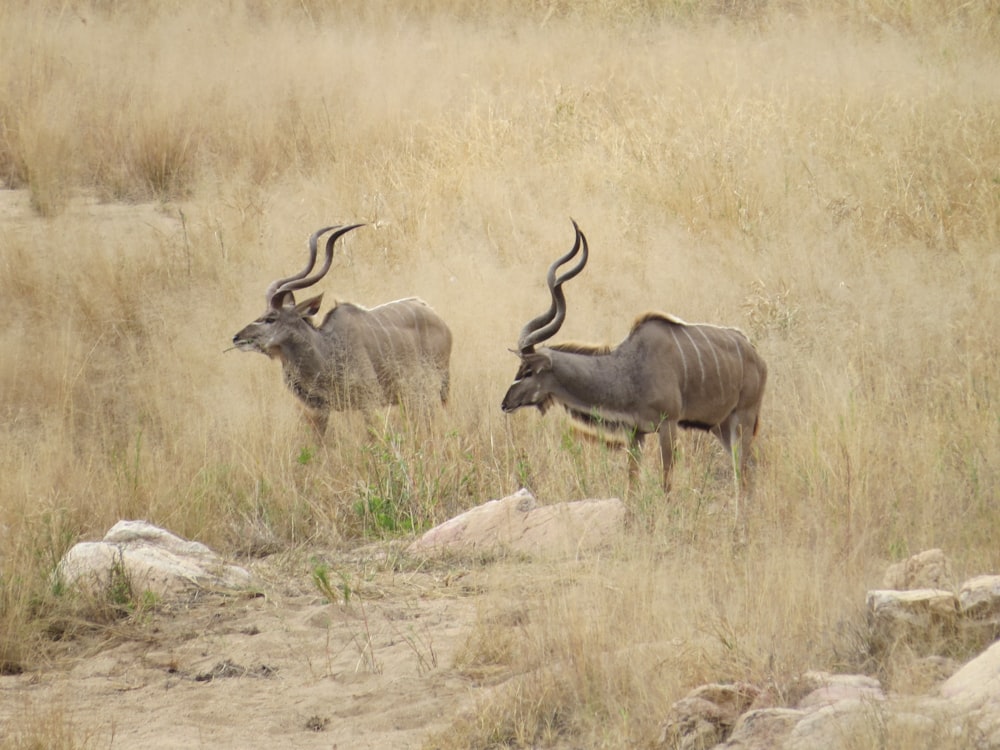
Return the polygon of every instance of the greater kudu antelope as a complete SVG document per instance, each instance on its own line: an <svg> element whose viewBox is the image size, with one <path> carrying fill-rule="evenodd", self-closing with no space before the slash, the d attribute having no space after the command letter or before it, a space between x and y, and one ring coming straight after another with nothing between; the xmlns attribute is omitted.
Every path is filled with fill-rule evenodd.
<svg viewBox="0 0 1000 750"><path fill-rule="evenodd" d="M305 406L307 416L320 436L325 432L330 411L395 404L412 395L423 396L430 392L443 403L447 403L452 336L447 324L423 301L413 296L368 309L349 303L336 303L318 327L312 321L322 302L322 294L296 304L293 292L316 284L327 274L332 262L335 240L362 225L342 226L320 228L309 238L309 262L298 274L272 282L266 290L267 309L263 315L234 335L233 342L239 350L261 352L281 362L285 383ZM308 276L316 264L318 238L329 231L324 264L316 274Z"/></svg>
<svg viewBox="0 0 1000 750"><path fill-rule="evenodd" d="M519 370L501 405L504 412L535 405L543 414L554 403L562 404L573 418L604 431L626 433L630 455L628 477L631 485L635 477L639 453L646 434L659 434L664 492L668 492L678 426L709 431L718 438L734 460L740 479L745 482L751 443L756 433L767 374L765 363L740 330L704 324L688 324L672 315L646 312L634 324L627 338L615 347L567 343L538 348L538 344L551 338L560 328L566 316L566 301L561 285L581 272L589 256L588 242L574 220L576 239L573 248L549 267L547 281L552 299L550 310L530 321L522 330L518 342ZM556 271L583 249L579 263L557 278Z"/></svg>

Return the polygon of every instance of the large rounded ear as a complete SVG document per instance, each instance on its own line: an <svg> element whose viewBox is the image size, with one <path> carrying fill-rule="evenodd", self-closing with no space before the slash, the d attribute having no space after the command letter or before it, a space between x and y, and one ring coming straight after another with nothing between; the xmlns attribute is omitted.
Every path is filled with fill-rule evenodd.
<svg viewBox="0 0 1000 750"><path fill-rule="evenodd" d="M269 305L270 308L279 311L286 308L293 308L295 304L294 294L290 291L279 291L270 298Z"/></svg>
<svg viewBox="0 0 1000 750"><path fill-rule="evenodd" d="M532 352L521 354L522 361L530 370L534 374L540 374L552 369L552 361L550 355L544 351Z"/></svg>
<svg viewBox="0 0 1000 750"><path fill-rule="evenodd" d="M297 304L294 309L295 313L300 317L305 318L309 318L314 316L319 311L323 295L321 294Z"/></svg>

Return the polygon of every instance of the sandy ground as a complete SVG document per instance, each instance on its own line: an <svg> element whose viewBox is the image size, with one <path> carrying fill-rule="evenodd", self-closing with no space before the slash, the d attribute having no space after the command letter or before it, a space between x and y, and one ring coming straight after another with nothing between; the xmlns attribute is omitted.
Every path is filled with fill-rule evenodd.
<svg viewBox="0 0 1000 750"><path fill-rule="evenodd" d="M137 621L100 629L58 646L61 653L53 662L21 675L0 676L0 738L56 738L45 727L61 727L73 736L73 747L122 748L419 748L429 733L447 727L460 709L473 707L477 688L454 667L455 652L465 643L476 616L475 594L488 571L430 564L402 572L395 570L386 547L325 553L334 586L340 583L334 571L344 571L353 589L349 601L333 604L312 582L314 550L248 564L260 584L258 595L234 596L198 591L179 601L164 601ZM148 238L149 232L178 232L178 222L152 205L118 207L87 197L75 200L59 223L85 214L90 230L106 234L111 247ZM6 232L37 234L39 248L59 237L31 213L27 190L0 190L0 219Z"/></svg>
<svg viewBox="0 0 1000 750"><path fill-rule="evenodd" d="M475 620L476 577L486 573L448 568L398 572L390 564L359 561L357 553L330 566L369 571L346 603L331 603L312 583L309 556L294 561L261 562L251 567L261 584L259 594L236 596L197 592L182 601L167 602L135 624L102 630L67 644L64 658L38 671L0 678L0 734L12 734L51 720L59 721L83 741L73 747L164 748L419 748L429 733L448 726L458 711L473 707L477 687L454 668L454 656L464 643Z"/></svg>

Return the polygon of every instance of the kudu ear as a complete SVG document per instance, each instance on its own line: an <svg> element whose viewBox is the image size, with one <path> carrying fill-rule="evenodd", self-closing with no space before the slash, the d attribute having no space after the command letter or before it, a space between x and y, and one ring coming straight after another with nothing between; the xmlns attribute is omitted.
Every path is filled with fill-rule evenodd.
<svg viewBox="0 0 1000 750"><path fill-rule="evenodd" d="M314 317L319 310L324 295L321 294L297 304L294 309L295 313L300 317L305 318Z"/></svg>
<svg viewBox="0 0 1000 750"><path fill-rule="evenodd" d="M552 368L552 361L550 356L547 352L539 351L539 352L522 353L522 360L530 369L533 374L539 374L547 371Z"/></svg>
<svg viewBox="0 0 1000 750"><path fill-rule="evenodd" d="M272 309L279 310L286 308L293 308L295 305L295 301L293 293L289 291L275 293L269 300L269 305Z"/></svg>

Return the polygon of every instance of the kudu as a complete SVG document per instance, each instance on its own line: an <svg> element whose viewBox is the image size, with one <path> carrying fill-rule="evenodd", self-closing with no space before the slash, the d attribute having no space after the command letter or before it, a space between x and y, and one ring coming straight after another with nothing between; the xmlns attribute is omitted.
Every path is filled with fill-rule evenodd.
<svg viewBox="0 0 1000 750"><path fill-rule="evenodd" d="M281 362L285 383L304 405L308 418L320 436L325 432L331 410L362 409L398 403L412 395L426 396L429 391L446 404L449 390L449 363L453 337L447 324L423 301L414 297L394 301L369 309L350 303L336 303L318 327L311 321L320 308L322 294L296 304L293 292L315 285L325 276L331 266L335 241L363 224L319 228L309 239L309 262L298 274L272 282L266 290L267 309L262 316L235 334L232 342L239 350L260 352ZM319 271L309 276L316 263L318 238L330 231L324 263Z"/></svg>
<svg viewBox="0 0 1000 750"><path fill-rule="evenodd" d="M739 480L746 482L750 446L758 427L759 413L767 375L766 365L745 336L737 329L704 324L689 324L673 316L659 313L645 313L634 324L627 338L615 347L564 343L535 349L538 344L551 338L562 326L567 310L562 285L582 271L589 257L588 242L574 220L576 239L572 249L549 267L547 282L552 299L550 310L530 321L522 330L518 342L519 370L500 407L508 413L525 406L535 406L544 414L552 404L562 404L571 416L603 432L625 432L629 450L629 485L635 480L642 443L647 434L658 433L665 493L669 491L677 427L704 429L717 437L733 459ZM573 268L557 277L555 272L582 250L581 258Z"/></svg>

